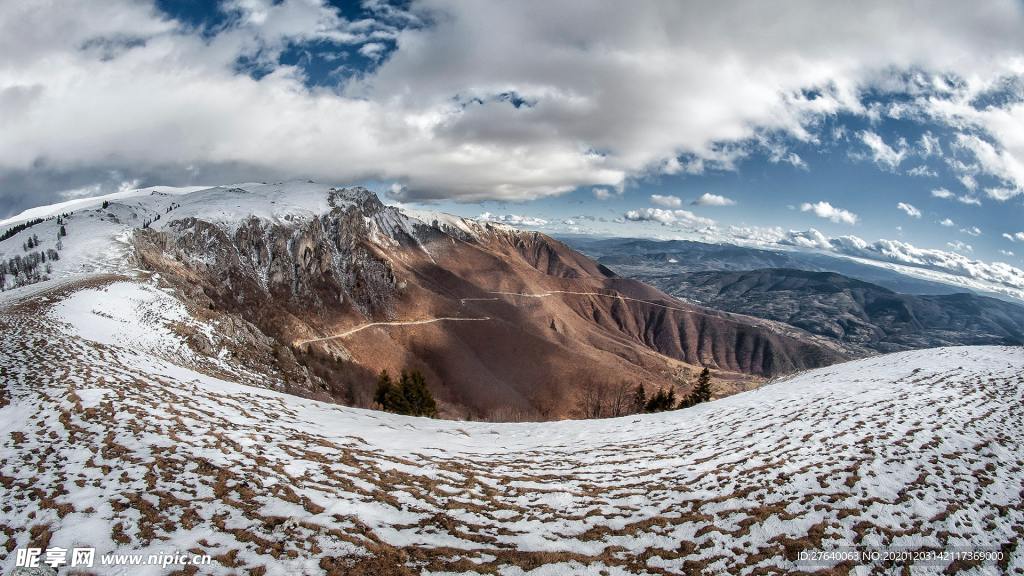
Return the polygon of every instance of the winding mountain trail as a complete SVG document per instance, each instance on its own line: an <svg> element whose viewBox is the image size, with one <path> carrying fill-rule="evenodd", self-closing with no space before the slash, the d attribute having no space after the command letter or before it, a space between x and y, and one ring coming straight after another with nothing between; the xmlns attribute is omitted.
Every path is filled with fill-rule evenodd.
<svg viewBox="0 0 1024 576"><path fill-rule="evenodd" d="M471 318L457 317L441 317L411 321L373 322L360 325L354 328L338 334L322 337L295 341L293 345L298 346L348 337L365 329L377 326L404 326L428 324L443 321L480 321L491 320L490 317ZM634 301L668 309L683 311L688 311L687 309L669 306L651 301L633 298L617 294L610 294L595 292L584 292L556 290L537 294L497 291L489 291L488 293L502 295L541 298L559 294L565 294L591 296L600 296L624 300ZM490 298L461 298L459 303L464 304L469 301L497 301L501 298L492 297Z"/></svg>
<svg viewBox="0 0 1024 576"><path fill-rule="evenodd" d="M410 321L378 322L373 322L361 325L342 333L319 338L294 341L294 346L300 346L308 344L336 339L344 338L368 328L376 326L403 326L428 324L443 321L482 321L491 320L490 317L471 318L457 317L441 317L435 318Z"/></svg>

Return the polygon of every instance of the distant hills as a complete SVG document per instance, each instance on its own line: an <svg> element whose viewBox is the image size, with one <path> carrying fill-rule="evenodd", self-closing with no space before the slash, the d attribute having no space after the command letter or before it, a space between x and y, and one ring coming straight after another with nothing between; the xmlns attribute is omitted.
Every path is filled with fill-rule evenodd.
<svg viewBox="0 0 1024 576"><path fill-rule="evenodd" d="M1024 343L1024 306L991 297L966 292L954 286L912 278L890 270L822 254L779 251L687 241L664 241L637 239L572 237L564 239L612 270L658 288L685 301L715 309L778 322L836 342L851 356L940 346Z"/></svg>
<svg viewBox="0 0 1024 576"><path fill-rule="evenodd" d="M900 294L883 287L830 272L817 272L789 269L762 269L742 272L720 271L695 272L662 276L646 276L641 279L670 293L710 307L782 322L818 335L836 339L855 354L867 351L884 352L954 345L1007 344L1024 344L1024 307L992 298L966 293L931 295Z"/></svg>
<svg viewBox="0 0 1024 576"><path fill-rule="evenodd" d="M572 235L558 236L558 238L621 274L631 277L711 270L743 271L767 268L785 268L836 273L879 285L894 291L907 294L951 294L967 291L962 287L911 277L889 269L861 263L851 259L816 253L753 248L727 244L714 244L683 240L657 240L626 238L602 238Z"/></svg>

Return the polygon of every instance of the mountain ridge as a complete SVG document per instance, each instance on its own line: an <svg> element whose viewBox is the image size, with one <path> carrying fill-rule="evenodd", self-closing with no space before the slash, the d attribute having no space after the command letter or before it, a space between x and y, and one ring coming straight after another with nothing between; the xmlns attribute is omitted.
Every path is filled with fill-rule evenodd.
<svg viewBox="0 0 1024 576"><path fill-rule="evenodd" d="M705 364L716 370L722 392L741 389L759 379L846 359L844 350L785 325L687 304L642 283L615 275L607 268L545 234L439 214L405 211L385 204L364 188L336 188L310 182L216 187L176 194L155 191L75 211L61 218L69 233L65 252L77 250L81 237L91 237L88 257L78 254L55 263L54 274L68 274L72 268L131 276L134 268L146 270L204 314L219 314L238 338L261 343L254 351L240 351L288 392L360 406L370 406L377 371L422 370L449 417L493 418L496 413L512 411L516 418L546 419L570 416L588 382L686 388L686 374ZM432 318L487 318L476 322L424 322ZM22 241L20 235L0 244L0 255ZM53 231L54 220L38 225Z"/></svg>

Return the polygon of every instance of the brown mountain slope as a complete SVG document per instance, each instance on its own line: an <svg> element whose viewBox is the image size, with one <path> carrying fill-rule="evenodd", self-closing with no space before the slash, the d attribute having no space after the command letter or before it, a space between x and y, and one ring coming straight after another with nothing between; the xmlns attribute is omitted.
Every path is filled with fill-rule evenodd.
<svg viewBox="0 0 1024 576"><path fill-rule="evenodd" d="M843 359L836 351L776 324L685 305L650 286L622 277L543 234L466 221L415 219L384 205L367 190L325 190L331 209L311 219L277 220L249 217L230 225L205 221L201 213L137 233L135 247L141 262L213 309L240 316L283 345L275 353L282 366L295 364L293 388L357 405L369 405L376 372L385 369L395 374L405 368L422 369L447 415L473 417L552 418L569 416L581 391L597 383L642 383L649 388L672 385L681 370L704 364L722 372L766 376L822 365Z"/></svg>

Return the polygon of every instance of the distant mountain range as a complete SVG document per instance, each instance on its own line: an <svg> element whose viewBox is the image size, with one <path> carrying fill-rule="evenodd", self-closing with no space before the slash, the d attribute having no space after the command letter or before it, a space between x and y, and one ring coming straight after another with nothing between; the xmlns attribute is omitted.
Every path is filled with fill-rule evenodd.
<svg viewBox="0 0 1024 576"><path fill-rule="evenodd" d="M683 300L708 307L783 323L836 342L851 356L952 345L1024 344L1024 306L972 293L947 285L910 278L892 271L826 255L764 250L687 241L657 241L637 239L599 239L579 237L567 239L611 269L652 285Z"/></svg>
<svg viewBox="0 0 1024 576"><path fill-rule="evenodd" d="M830 272L814 272L790 269L763 269L743 272L716 271L698 272L661 276L643 276L638 278L669 293L709 307L781 322L842 343L852 355L860 355L867 351L884 352L955 345L1008 344L1024 344L1024 308L1001 300L967 293L932 295L900 294L883 287Z"/></svg>
<svg viewBox="0 0 1024 576"><path fill-rule="evenodd" d="M728 244L715 244L682 240L657 240L626 238L602 238L578 235L565 235L558 238L621 274L630 277L700 271L743 271L768 268L787 268L814 271L833 272L882 286L904 294L950 294L964 292L966 288L912 277L889 269L861 263L851 259L816 253L752 248Z"/></svg>

